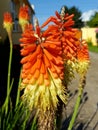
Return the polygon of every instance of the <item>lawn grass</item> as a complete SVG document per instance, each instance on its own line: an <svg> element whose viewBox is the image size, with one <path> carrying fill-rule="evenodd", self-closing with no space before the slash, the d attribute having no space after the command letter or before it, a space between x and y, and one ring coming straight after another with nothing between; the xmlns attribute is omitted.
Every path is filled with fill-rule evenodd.
<svg viewBox="0 0 98 130"><path fill-rule="evenodd" d="M96 46L89 45L89 51L93 52L98 53L98 47Z"/></svg>

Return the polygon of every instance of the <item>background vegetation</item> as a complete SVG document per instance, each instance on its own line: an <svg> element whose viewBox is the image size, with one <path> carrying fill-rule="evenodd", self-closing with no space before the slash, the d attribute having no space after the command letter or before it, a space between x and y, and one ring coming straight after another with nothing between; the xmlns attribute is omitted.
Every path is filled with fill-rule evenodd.
<svg viewBox="0 0 98 130"><path fill-rule="evenodd" d="M73 6L69 8L67 6L63 6L65 7L65 13L67 13L71 15L72 14L74 14L74 18L72 19L76 22L75 23L73 27L76 28L80 28L84 26L84 24L81 17L82 15L82 13L77 7Z"/></svg>

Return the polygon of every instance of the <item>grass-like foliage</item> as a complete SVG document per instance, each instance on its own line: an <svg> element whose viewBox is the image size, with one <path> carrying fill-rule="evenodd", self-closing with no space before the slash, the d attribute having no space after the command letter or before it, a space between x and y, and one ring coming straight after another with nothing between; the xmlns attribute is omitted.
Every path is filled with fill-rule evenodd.
<svg viewBox="0 0 98 130"><path fill-rule="evenodd" d="M98 53L98 47L97 46L89 45L89 51L93 52Z"/></svg>

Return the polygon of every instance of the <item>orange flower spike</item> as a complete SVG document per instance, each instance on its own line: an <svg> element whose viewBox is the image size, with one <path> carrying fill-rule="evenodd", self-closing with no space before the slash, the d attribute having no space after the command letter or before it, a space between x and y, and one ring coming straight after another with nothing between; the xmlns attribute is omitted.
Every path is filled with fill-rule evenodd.
<svg viewBox="0 0 98 130"><path fill-rule="evenodd" d="M49 53L51 52L49 52L45 49L43 49L44 54L46 55L48 59L52 61L53 60L53 56Z"/></svg>
<svg viewBox="0 0 98 130"><path fill-rule="evenodd" d="M74 25L74 21L70 19L64 23L64 27L74 26L72 25Z"/></svg>
<svg viewBox="0 0 98 130"><path fill-rule="evenodd" d="M42 60L40 71L41 74L45 74L46 72L46 67L43 61Z"/></svg>
<svg viewBox="0 0 98 130"><path fill-rule="evenodd" d="M80 50L79 48L77 55L78 53L77 57L80 62L85 61L90 61L89 54L88 47L86 43L87 42L82 41L82 46L81 44Z"/></svg>
<svg viewBox="0 0 98 130"><path fill-rule="evenodd" d="M83 40L81 45L77 52L77 57L78 63L76 67L77 72L82 75L86 73L90 64L90 60L88 48L87 43Z"/></svg>
<svg viewBox="0 0 98 130"><path fill-rule="evenodd" d="M13 23L11 14L9 12L5 12L7 13L4 13L4 18L3 25L7 32L10 40L11 40L11 35L13 27Z"/></svg>
<svg viewBox="0 0 98 130"><path fill-rule="evenodd" d="M55 14L58 19L62 19L61 18L60 14L56 11L55 10Z"/></svg>
<svg viewBox="0 0 98 130"><path fill-rule="evenodd" d="M37 68L36 67L36 61L35 63L30 69L30 74L32 74L32 77L35 72Z"/></svg>
<svg viewBox="0 0 98 130"><path fill-rule="evenodd" d="M41 53L41 48L39 44L36 48L36 52L35 50L31 55L31 57L27 60L31 62L36 58L34 57L38 57Z"/></svg>
<svg viewBox="0 0 98 130"><path fill-rule="evenodd" d="M45 26L51 22L53 22L58 25L59 25L59 21L57 21L57 18L52 16L50 17L42 24L41 28L45 27Z"/></svg>
<svg viewBox="0 0 98 130"><path fill-rule="evenodd" d="M72 19L73 19L74 15L75 14L70 14L72 15L65 16L64 20L65 18L65 20Z"/></svg>
<svg viewBox="0 0 98 130"><path fill-rule="evenodd" d="M77 30L72 29L73 24L74 26L74 22L73 20L74 14L70 15L69 14L65 14L65 8L62 8L60 15L56 10L55 14L56 16L57 17L53 16L49 18L48 19L41 27L42 28L44 27L51 22L55 23L53 24L55 25L49 25L48 29L46 30L50 31L47 33L50 34L49 36L45 34L47 36L48 36L46 40L47 43L47 40L49 40L49 44L50 44L47 49L49 51L47 52L51 52L54 61L55 57L54 59L54 54L56 51L57 51L57 44L60 45L60 47L62 42L62 50L61 54L63 53L67 59L68 61L68 59L72 60L72 59L76 58L76 54L75 56L77 50L76 46L76 42L79 40L77 38L76 40L75 33ZM52 44L52 43L55 44L54 39L55 38L57 39L58 37L58 43L56 44L56 48ZM48 58L50 59L49 56L52 57L49 54L49 53L45 52ZM73 39L73 42L70 41L70 39ZM55 49L55 52L53 52L54 50L51 49L53 49L52 47ZM46 43L46 46L45 47L48 45ZM69 52L69 54L66 53ZM55 54L58 55L58 54L59 53ZM53 46L51 47L51 45ZM58 52L60 52L59 50ZM51 59L52 61L52 58Z"/></svg>
<svg viewBox="0 0 98 130"><path fill-rule="evenodd" d="M31 44L33 45L27 45L25 49L25 47L20 51L22 56L26 56L27 55L31 53L29 52L33 52L36 48L36 44Z"/></svg>
<svg viewBox="0 0 98 130"><path fill-rule="evenodd" d="M20 7L19 14L19 24L21 25L22 29L22 31L24 31L26 27L27 24L29 24L29 18L30 20L29 12L29 8L26 4L26 6Z"/></svg>
<svg viewBox="0 0 98 130"><path fill-rule="evenodd" d="M36 64L37 64L36 68L39 69L40 69L42 63L42 59L41 58L37 58Z"/></svg>
<svg viewBox="0 0 98 130"><path fill-rule="evenodd" d="M29 18L30 18L28 14L29 10L29 7L26 5L22 7L20 7L19 14L19 18L26 19L24 20L29 20Z"/></svg>
<svg viewBox="0 0 98 130"><path fill-rule="evenodd" d="M44 75L45 80L49 80L49 74L47 69L46 72Z"/></svg>
<svg viewBox="0 0 98 130"><path fill-rule="evenodd" d="M58 72L56 70L53 63L51 61L51 65L50 68L51 72L56 73Z"/></svg>
<svg viewBox="0 0 98 130"><path fill-rule="evenodd" d="M50 109L58 104L58 96L60 97L62 101L66 102L66 95L64 95L65 91L63 90L63 86L62 82L60 78L63 78L63 61L61 55L62 55L61 50L61 43L59 40L59 38L56 33L57 31L57 26L54 30L50 29L50 31L45 30L44 32L40 32L40 28L39 25L36 24L35 29L33 30L27 29L29 30L25 30L22 36L21 41L22 42L21 47L23 47L22 54L26 57L22 59L21 62L23 65L23 71L22 78L23 82L23 87L25 87L24 94L23 98L27 101L28 105L28 106L37 108L36 107L40 108L44 111L47 111L45 110ZM34 45L32 44L36 44L36 48L35 46L33 51L32 52L33 46L31 50L29 47L28 45ZM52 19L54 23L55 22L56 24L56 19ZM47 95L46 90L47 89L49 96ZM48 103L46 99L47 99L48 97L49 103ZM41 102L37 100L41 98ZM24 97L28 96L27 97L27 98ZM58 20L57 23L58 25ZM26 51L29 50L31 51ZM54 49L54 54L53 52ZM56 28L56 32L55 30ZM27 67L27 71L26 69Z"/></svg>
<svg viewBox="0 0 98 130"><path fill-rule="evenodd" d="M50 67L50 62L46 55L43 55L43 58L45 65L47 68Z"/></svg>
<svg viewBox="0 0 98 130"><path fill-rule="evenodd" d="M59 78L58 74L54 72L52 74L55 79Z"/></svg>
<svg viewBox="0 0 98 130"><path fill-rule="evenodd" d="M45 79L44 83L45 83L46 86L49 86L50 84L50 80Z"/></svg>
<svg viewBox="0 0 98 130"><path fill-rule="evenodd" d="M86 57L88 61L90 61L89 50L88 51L88 46L85 40L82 40L82 43L86 51Z"/></svg>
<svg viewBox="0 0 98 130"><path fill-rule="evenodd" d="M37 80L39 78L40 74L39 69L36 69L36 70L33 76L35 80L36 79Z"/></svg>
<svg viewBox="0 0 98 130"><path fill-rule="evenodd" d="M21 59L21 63L23 64L27 62L31 57L33 55L28 55L26 56Z"/></svg>
<svg viewBox="0 0 98 130"><path fill-rule="evenodd" d="M38 78L38 84L41 85L44 83L44 74L40 73L40 74Z"/></svg>

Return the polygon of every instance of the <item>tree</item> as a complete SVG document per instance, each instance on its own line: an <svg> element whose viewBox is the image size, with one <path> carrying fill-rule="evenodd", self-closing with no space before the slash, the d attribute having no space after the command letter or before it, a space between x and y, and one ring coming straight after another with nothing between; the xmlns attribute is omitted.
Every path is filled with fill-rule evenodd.
<svg viewBox="0 0 98 130"><path fill-rule="evenodd" d="M95 12L95 13L87 23L88 26L91 27L98 27L98 12Z"/></svg>
<svg viewBox="0 0 98 130"><path fill-rule="evenodd" d="M79 28L83 27L84 24L83 23L81 17L82 14L80 10L74 6L70 8L66 7L68 6L63 6L65 9L65 13L68 13L69 15L74 14L74 18L72 19L76 22L75 23L73 27L75 28Z"/></svg>

